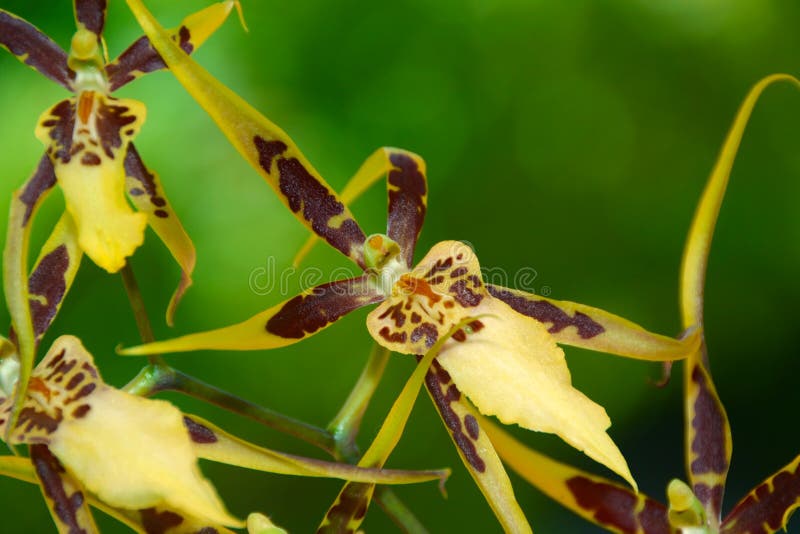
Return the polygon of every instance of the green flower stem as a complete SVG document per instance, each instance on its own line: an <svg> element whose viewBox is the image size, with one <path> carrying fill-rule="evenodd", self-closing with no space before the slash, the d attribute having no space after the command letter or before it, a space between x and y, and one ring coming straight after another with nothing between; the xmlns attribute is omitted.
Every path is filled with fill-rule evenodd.
<svg viewBox="0 0 800 534"><path fill-rule="evenodd" d="M428 530L424 526L413 513L397 496L392 490L385 486L377 486L375 490L374 499L391 520L404 532L414 534L427 534Z"/></svg>
<svg viewBox="0 0 800 534"><path fill-rule="evenodd" d="M152 328L136 278L129 262L126 262L124 267L121 270L122 279L135 319L140 336L143 342L148 343L155 340L153 333ZM160 355L152 355L148 357L151 365L166 365Z"/></svg>
<svg viewBox="0 0 800 534"><path fill-rule="evenodd" d="M363 416L376 389L384 373L391 351L375 343L365 366L361 374L341 409L328 426L328 430L333 436L338 446L344 451L353 448L355 444L355 438L358 433Z"/></svg>

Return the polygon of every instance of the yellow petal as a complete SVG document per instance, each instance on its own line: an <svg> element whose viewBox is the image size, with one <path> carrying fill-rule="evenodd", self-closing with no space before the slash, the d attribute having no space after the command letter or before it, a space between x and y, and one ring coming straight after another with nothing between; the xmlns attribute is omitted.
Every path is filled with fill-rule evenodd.
<svg viewBox="0 0 800 534"><path fill-rule="evenodd" d="M455 383L483 414L496 416L505 424L515 423L530 430L554 433L571 445L614 471L636 487L625 460L620 451L605 431L611 423L604 409L573 387L563 352L541 323L517 313L501 301L488 297L476 308L476 313L489 315L481 319L484 327L471 335L464 341L451 340L441 351L438 361L451 376Z"/></svg>
<svg viewBox="0 0 800 534"><path fill-rule="evenodd" d="M136 101L114 99L88 90L77 98L63 101L43 114L36 132L37 136L48 148L58 182L64 194L67 209L77 225L79 245L95 263L110 272L115 272L124 266L126 259L143 243L146 215L134 212L126 200L124 160L129 143L139 130L145 115L144 105Z"/></svg>
<svg viewBox="0 0 800 534"><path fill-rule="evenodd" d="M212 486L200 473L195 454L180 411L168 402L137 397L107 386L98 379L96 387L83 397L88 409L63 420L50 437L49 447L72 475L100 499L112 506L125 509L142 509L157 506L164 506L210 522L232 526L241 526L240 522L228 514ZM65 351L65 361L72 359L79 369L81 360L91 368L91 357L76 338L65 335L54 342L50 355Z"/></svg>

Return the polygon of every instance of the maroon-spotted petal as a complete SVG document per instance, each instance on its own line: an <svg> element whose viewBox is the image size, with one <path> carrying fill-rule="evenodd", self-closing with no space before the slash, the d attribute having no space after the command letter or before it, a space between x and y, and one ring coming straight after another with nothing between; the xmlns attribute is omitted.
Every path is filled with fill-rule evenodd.
<svg viewBox="0 0 800 534"><path fill-rule="evenodd" d="M190 351L207 349L216 350L247 350L270 349L291 345L322 330L352 311L372 303L380 302L384 297L375 288L368 274L353 278L331 282L310 289L288 300L278 304L240 323L221 328L120 350L122 355L138 355Z"/></svg>
<svg viewBox="0 0 800 534"><path fill-rule="evenodd" d="M107 7L107 0L74 0L74 8L76 21L79 28L83 27L100 37L103 32Z"/></svg>
<svg viewBox="0 0 800 534"><path fill-rule="evenodd" d="M31 460L43 494L59 532L67 532L71 534L89 534L99 532L94 522L85 493L75 480L69 475L56 457L51 452L46 445L39 444L30 446L30 452Z"/></svg>
<svg viewBox="0 0 800 534"><path fill-rule="evenodd" d="M71 90L71 80L74 74L67 65L67 55L53 40L28 22L0 8L0 45L6 49L27 65L36 70L48 78Z"/></svg>
<svg viewBox="0 0 800 534"><path fill-rule="evenodd" d="M736 505L722 523L721 534L770 534L785 528L790 513L800 505L800 455L790 463L756 487L743 499Z"/></svg>
<svg viewBox="0 0 800 534"><path fill-rule="evenodd" d="M415 154L397 149L386 149L389 153L389 159L393 167L389 172L387 177L388 205L387 235L399 244L402 256L407 266L412 267L415 246L425 218L427 199L427 185L424 160Z"/></svg>
<svg viewBox="0 0 800 534"><path fill-rule="evenodd" d="M165 63L145 35L137 40L116 59L105 67L111 91L116 90L137 78L145 74L167 68ZM193 53L226 19L233 7L233 2L219 2L185 18L177 28L170 31L171 37L187 54Z"/></svg>

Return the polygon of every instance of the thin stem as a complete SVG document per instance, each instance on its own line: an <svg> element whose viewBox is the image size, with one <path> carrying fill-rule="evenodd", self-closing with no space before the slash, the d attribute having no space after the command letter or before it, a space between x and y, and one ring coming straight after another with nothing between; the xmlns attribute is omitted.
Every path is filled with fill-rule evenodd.
<svg viewBox="0 0 800 534"><path fill-rule="evenodd" d="M316 446L333 455L336 447L334 437L325 430L255 404L207 383L176 370L172 369L172 381L167 383L160 383L158 391L170 390L182 393L208 402L230 411L250 418L260 423L286 434L291 435Z"/></svg>
<svg viewBox="0 0 800 534"><path fill-rule="evenodd" d="M427 534L428 530L424 526L408 507L399 498L392 490L385 486L377 486L375 490L374 498L391 520L406 533L415 534Z"/></svg>
<svg viewBox="0 0 800 534"><path fill-rule="evenodd" d="M346 447L353 444L358 433L363 416L376 389L383 375L391 352L387 349L375 343L365 366L362 372L341 409L328 426L328 431L332 434L339 445Z"/></svg>
<svg viewBox="0 0 800 534"><path fill-rule="evenodd" d="M140 336L143 342L148 343L155 340L150 322L139 287L130 263L126 262L124 266L121 270L122 279L135 319ZM158 365L166 365L160 355L152 355L148 357L151 364Z"/></svg>

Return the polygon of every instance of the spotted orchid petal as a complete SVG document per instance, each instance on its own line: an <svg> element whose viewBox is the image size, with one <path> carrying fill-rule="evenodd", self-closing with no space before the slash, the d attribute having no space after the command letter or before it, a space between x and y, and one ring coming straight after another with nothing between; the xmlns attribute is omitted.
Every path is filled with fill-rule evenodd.
<svg viewBox="0 0 800 534"><path fill-rule="evenodd" d="M136 41L117 58L104 67L108 78L110 90L114 91L145 74L167 68L157 51L152 47L148 38L144 36ZM179 45L187 54L191 54L201 46L209 36L215 32L227 18L236 2L232 1L225 1L214 4L185 18L177 28L169 31L171 38L177 41Z"/></svg>
<svg viewBox="0 0 800 534"><path fill-rule="evenodd" d="M131 139L135 136L144 120L145 107L137 101L116 99L94 91L84 91L78 97L62 101L42 115L35 134L47 148L60 186L64 193L67 210L72 216L77 228L79 245L95 263L110 272L116 272L124 266L126 259L143 242L146 219L144 214L134 213L126 200L124 160Z"/></svg>
<svg viewBox="0 0 800 534"><path fill-rule="evenodd" d="M72 89L72 80L74 74L67 65L67 54L48 36L26 21L0 8L0 45L18 58L22 62L69 90Z"/></svg>
<svg viewBox="0 0 800 534"><path fill-rule="evenodd" d="M128 355L155 354L209 349L214 350L252 350L277 348L295 343L327 327L348 313L366 305L380 301L383 297L375 288L369 274L354 278L327 283L316 287L258 314L243 322L231 326L120 350L119 354Z"/></svg>
<svg viewBox="0 0 800 534"><path fill-rule="evenodd" d="M492 422L481 417L480 425L489 436L496 449L505 462L509 466L527 481L576 514L608 531L620 534L668 534L672 532L665 507L653 499L619 484L560 463L525 446Z"/></svg>
<svg viewBox="0 0 800 534"><path fill-rule="evenodd" d="M692 353L684 368L685 448L689 478L694 493L703 504L711 527L715 528L719 525L724 490L732 452L732 442L729 422L711 377L704 339L701 347ZM703 325L704 292L707 263L714 230L735 158L749 118L760 96L767 87L778 82L788 82L800 88L800 80L786 74L777 74L762 79L750 91L739 109L710 176L695 213L684 250L681 272L681 307L683 324Z"/></svg>
<svg viewBox="0 0 800 534"><path fill-rule="evenodd" d="M738 503L724 519L720 532L724 534L771 534L781 529L785 530L791 515L800 505L800 455L794 460L753 489L747 496Z"/></svg>
<svg viewBox="0 0 800 534"><path fill-rule="evenodd" d="M175 310L183 295L192 283L192 274L196 261L196 253L194 245L167 199L164 189L157 174L146 168L133 144L128 149L124 164L126 176L126 188L130 199L139 212L146 214L147 222L167 247L182 270L180 282L171 299L166 312L166 322L172 327Z"/></svg>
<svg viewBox="0 0 800 534"><path fill-rule="evenodd" d="M203 520L236 527L241 523L227 513L212 485L200 474L195 453L180 411L167 402L137 397L108 386L102 381L90 355L76 338L69 336L59 337L34 372L17 424L6 432L11 443L45 444L68 472L90 492L112 507L137 510L160 506L180 511ZM6 431L12 399L6 399L0 406L0 430Z"/></svg>
<svg viewBox="0 0 800 534"><path fill-rule="evenodd" d="M461 242L443 242L436 245L412 272L401 276L393 287L392 295L368 316L367 322L370 332L378 343L394 351L404 353L421 353L434 343L457 322L469 315L483 314L487 317L469 325L470 338L463 331L443 347L437 362L449 373L457 387L485 414L495 415L506 424L518 424L527 429L557 434L569 444L613 470L636 487L623 456L605 431L611 425L604 409L573 388L563 352L542 322L517 312L487 291L480 277L480 266L472 250Z"/></svg>
<svg viewBox="0 0 800 534"><path fill-rule="evenodd" d="M32 322L37 345L57 314L65 297L75 278L83 254L77 242L77 231L70 215L65 213L59 220L50 236L42 248L29 278L29 293Z"/></svg>
<svg viewBox="0 0 800 534"><path fill-rule="evenodd" d="M101 40L105 24L107 6L107 0L74 0L74 12L77 25L79 29L85 29L94 34Z"/></svg>
<svg viewBox="0 0 800 534"><path fill-rule="evenodd" d="M444 344L472 319L468 318L460 324L455 325L431 347L421 359L391 408L377 435L358 463L361 467L382 467L400 440L429 368ZM326 514L318 530L318 534L332 534L342 532L355 532L363 521L375 490L375 484L349 482L343 488Z"/></svg>
<svg viewBox="0 0 800 534"><path fill-rule="evenodd" d="M200 520L184 514L180 514L174 511L156 507L139 510L129 510L111 507L90 493L86 493L87 501L91 506L100 510L113 517L138 533L145 534L157 533L164 534L196 534L200 533L233 534L233 531L219 525ZM39 483L33 466L30 459L18 456L1 456L0 461L0 474L26 482L35 484ZM61 473L61 477L70 476L66 473Z"/></svg>
<svg viewBox="0 0 800 534"><path fill-rule="evenodd" d="M676 339L650 332L638 325L620 317L596 308L572 302L550 299L522 291L494 285L487 285L487 289L492 296L503 301L519 313L532 318L546 325L548 331L557 342L588 349L638 359L654 361L669 361L686 358L700 344L700 333L696 328L682 339Z"/></svg>
<svg viewBox="0 0 800 534"><path fill-rule="evenodd" d="M14 341L17 347L20 366L16 399L10 417L12 421L16 421L21 409L33 367L36 344L36 338L29 303L30 299L27 262L30 232L34 215L42 201L55 184L56 180L53 167L46 155L41 160L32 177L12 195L6 241L3 254L3 280L6 303L11 317Z"/></svg>
<svg viewBox="0 0 800 534"><path fill-rule="evenodd" d="M376 182L385 176L387 180L388 198L388 214L387 235L400 245L401 256L406 266L411 267L417 239L425 218L427 203L427 180L425 174L426 169L424 160L416 154L397 148L383 147L374 152L363 164L341 192L341 201L348 206ZM293 263L296 267L310 251L319 238L312 234L294 257Z"/></svg>
<svg viewBox="0 0 800 534"><path fill-rule="evenodd" d="M245 101L222 84L190 58L168 35L139 0L129 0L128 4L144 31L175 77L215 121L237 150L271 185L280 198L303 224L363 268L364 262L362 247L366 236L346 206L311 164L285 132L262 115Z"/></svg>
<svg viewBox="0 0 800 534"><path fill-rule="evenodd" d="M79 483L65 470L63 466L46 445L40 444L30 445L30 457L42 492L58 531L62 534L87 533L100 533L94 521L85 492Z"/></svg>
<svg viewBox="0 0 800 534"><path fill-rule="evenodd" d="M461 393L448 373L434 360L426 376L426 386L430 396L455 445L461 460L490 506L504 531L516 533L531 533L531 528L515 496L512 485L499 457L487 435L478 423L479 414Z"/></svg>
<svg viewBox="0 0 800 534"><path fill-rule="evenodd" d="M189 432L196 455L201 458L255 470L280 474L314 477L336 478L364 483L397 484L406 484L422 482L438 479L443 482L449 474L449 470L431 470L413 471L376 469L371 466L361 467L313 459L282 453L254 445L229 434L207 421L193 415L184 415L184 423Z"/></svg>

